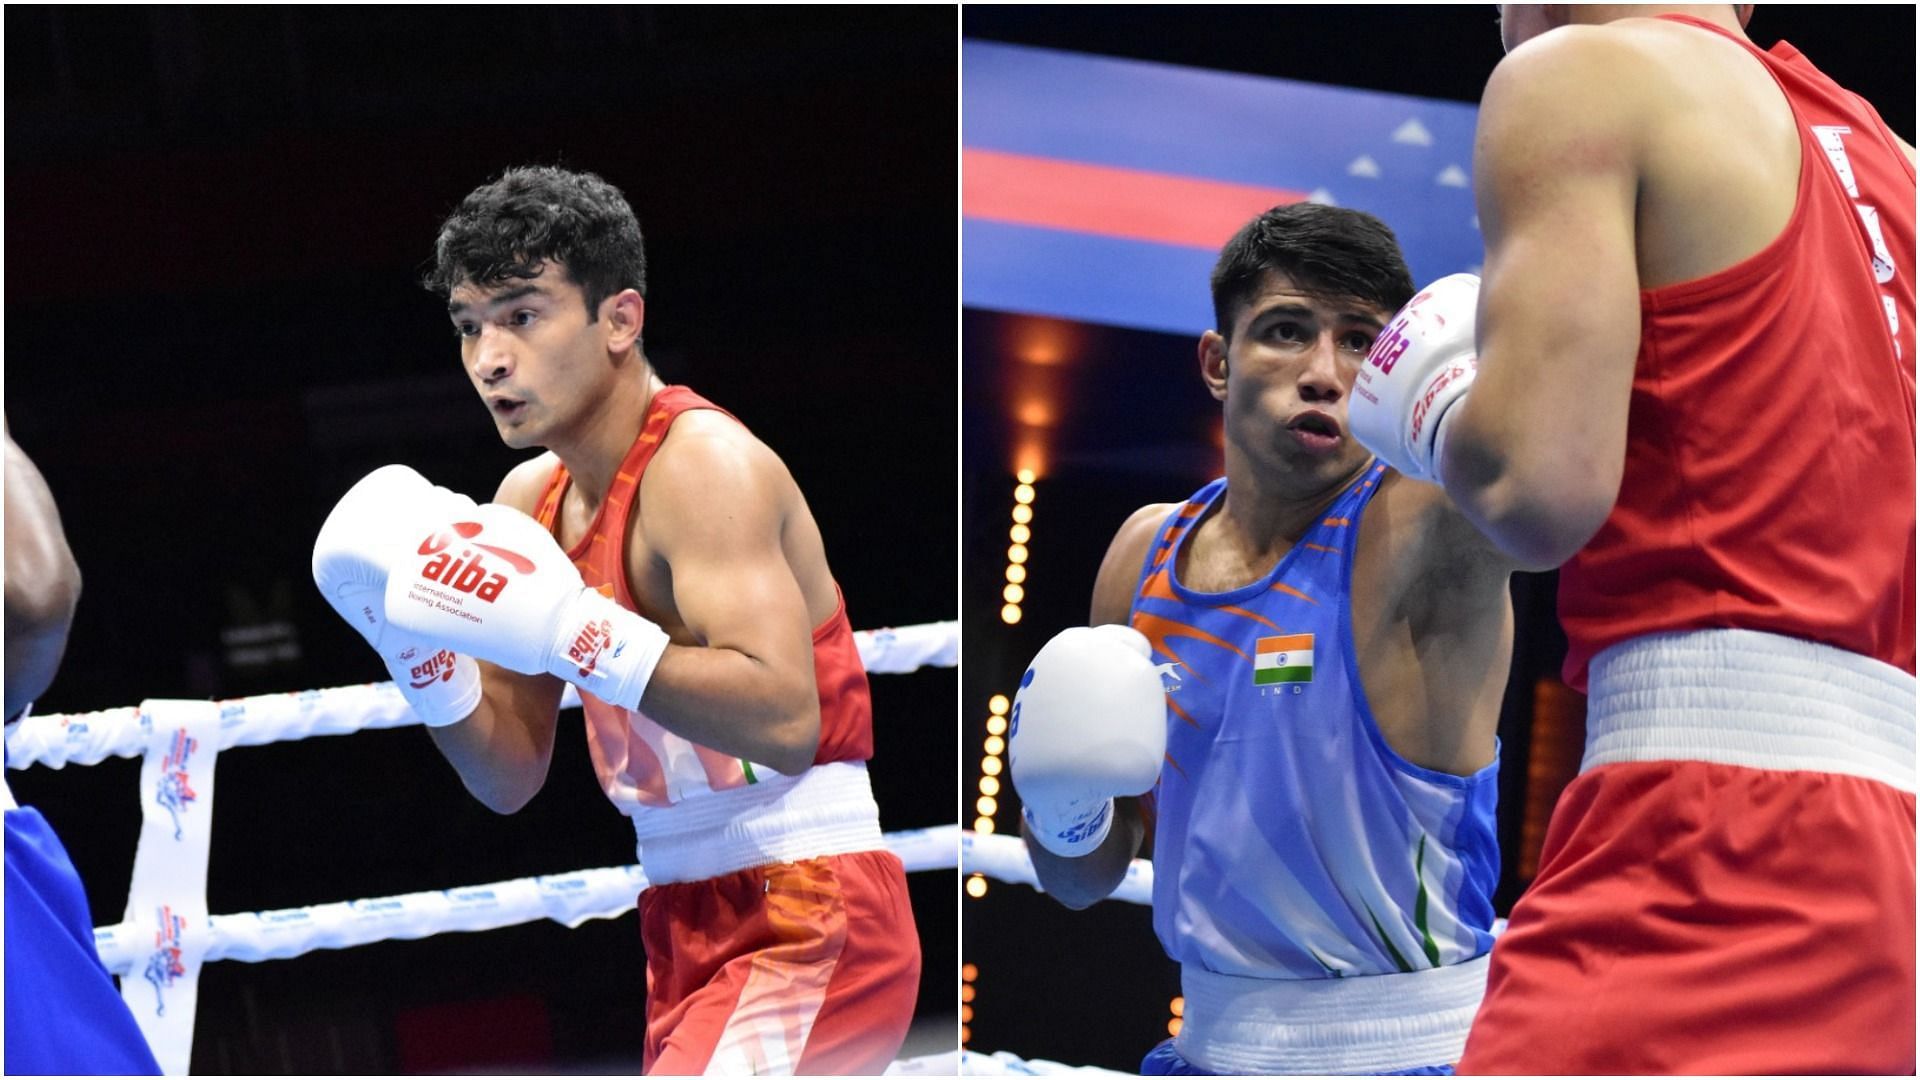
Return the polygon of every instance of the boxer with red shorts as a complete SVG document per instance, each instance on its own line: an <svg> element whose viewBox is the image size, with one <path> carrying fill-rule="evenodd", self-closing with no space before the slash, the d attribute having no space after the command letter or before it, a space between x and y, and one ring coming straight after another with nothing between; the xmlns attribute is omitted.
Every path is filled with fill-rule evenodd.
<svg viewBox="0 0 1920 1080"><path fill-rule="evenodd" d="M901 861L885 849L865 764L873 749L869 688L815 521L784 463L736 420L684 387L662 383L642 352L644 265L639 228L621 193L595 175L524 167L474 191L443 225L429 287L446 296L467 372L508 446L548 449L508 474L492 504L476 506L397 466L375 471L342 499L316 545L315 578L336 607L377 649L471 792L498 812L514 812L544 785L564 682L580 688L595 771L611 802L633 821L647 887L639 900L648 994L644 1065L648 1073L879 1073L899 1050L914 1012L921 959Z"/></svg>
<svg viewBox="0 0 1920 1080"><path fill-rule="evenodd" d="M1540 568L1563 563L1559 611L1570 642L1566 679L1590 695L1584 769L1555 807L1537 875L1493 952L1488 989L1459 1066L1460 1073L1913 1073L1915 1068L1914 467L1914 153L1871 109L1784 42L1763 52L1743 34L1750 8L1506 7L1501 25L1509 54L1490 80L1479 121L1475 182L1487 241L1486 281L1443 279L1396 318L1400 350L1374 350L1367 383L1377 422L1359 431L1441 482L1495 542Z"/></svg>

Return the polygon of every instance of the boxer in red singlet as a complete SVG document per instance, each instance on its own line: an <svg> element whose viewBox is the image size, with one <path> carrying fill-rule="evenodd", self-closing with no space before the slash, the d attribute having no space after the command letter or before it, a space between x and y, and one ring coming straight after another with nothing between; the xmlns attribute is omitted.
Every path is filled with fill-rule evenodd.
<svg viewBox="0 0 1920 1080"><path fill-rule="evenodd" d="M1566 679L1590 694L1586 760L1554 811L1537 876L1493 952L1489 987L1458 1068L1461 1073L1913 1073L1915 1068L1915 700L1914 153L1874 112L1785 42L1763 52L1743 33L1750 7L1506 6L1501 26L1509 54L1491 77L1480 112L1475 177L1487 252L1484 284L1448 278L1403 310L1368 361L1384 456L1409 455L1501 546L1539 568L1562 564L1560 611L1570 642Z"/></svg>
<svg viewBox="0 0 1920 1080"><path fill-rule="evenodd" d="M335 604L379 649L470 791L498 812L518 810L545 782L564 680L581 687L592 758L606 795L634 822L647 887L639 901L648 993L644 1064L648 1073L880 1073L899 1050L914 1012L921 959L901 861L885 849L864 762L873 753L869 689L816 523L782 460L724 411L655 375L641 347L645 272L639 227L622 195L598 177L551 168L518 168L472 193L442 227L429 287L447 297L465 368L508 446L549 450L510 472L492 504L477 507L396 466L373 473L342 500L316 548L316 577Z"/></svg>

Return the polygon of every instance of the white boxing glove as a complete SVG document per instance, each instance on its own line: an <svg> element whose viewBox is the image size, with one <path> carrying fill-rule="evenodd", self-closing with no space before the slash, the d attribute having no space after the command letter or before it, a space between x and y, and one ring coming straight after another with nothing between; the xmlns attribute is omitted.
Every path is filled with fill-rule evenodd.
<svg viewBox="0 0 1920 1080"><path fill-rule="evenodd" d="M1128 626L1108 625L1065 629L1046 644L1027 667L1013 705L1008 751L1012 782L1020 796L1030 834L1046 850L1065 857L1083 856L1098 847L1111 830L1113 796L1142 794L1156 784L1166 749L1166 708L1162 677L1152 662L1148 639Z"/></svg>
<svg viewBox="0 0 1920 1080"><path fill-rule="evenodd" d="M657 625L585 585L579 571L543 526L514 508L488 503L419 527L410 533L387 581L384 611L391 624L443 646L525 674L550 673L609 703L635 708L669 640Z"/></svg>
<svg viewBox="0 0 1920 1080"><path fill-rule="evenodd" d="M432 484L411 468L390 464L361 479L336 505L316 537L312 565L314 581L327 601L380 655L402 696L426 725L442 727L462 720L478 706L483 691L475 662L390 625L382 614L390 560L418 524L473 507L471 499Z"/></svg>
<svg viewBox="0 0 1920 1080"><path fill-rule="evenodd" d="M1464 273L1447 276L1429 285L1400 310L1376 341L1359 370L1349 405L1349 422L1355 438L1393 468L1414 479L1440 484L1440 466L1452 407L1463 399L1477 372L1475 325L1480 278Z"/></svg>

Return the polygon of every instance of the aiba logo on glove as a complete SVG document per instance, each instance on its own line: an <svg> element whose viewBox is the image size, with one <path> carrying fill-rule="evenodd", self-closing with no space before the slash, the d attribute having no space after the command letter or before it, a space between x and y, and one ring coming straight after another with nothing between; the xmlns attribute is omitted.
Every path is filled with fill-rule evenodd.
<svg viewBox="0 0 1920 1080"><path fill-rule="evenodd" d="M1405 334L1405 323L1401 320L1396 320L1370 350L1366 361L1378 369L1384 374L1390 374L1398 360L1408 349L1411 343Z"/></svg>
<svg viewBox="0 0 1920 1080"><path fill-rule="evenodd" d="M456 669L457 658L450 650L441 649L423 663L410 665L410 685L416 689L423 689L438 681L451 681ZM402 660L410 661L411 657L403 654Z"/></svg>
<svg viewBox="0 0 1920 1080"><path fill-rule="evenodd" d="M493 555L505 561L520 574L532 574L536 565L524 556L504 548L474 542L471 548L463 548L457 557L449 554L453 542L445 533L436 532L423 541L417 554L434 556L420 572L423 577L490 603L494 602L508 584L508 579L485 562L482 552ZM472 541L484 528L475 522L457 522L452 529L464 540Z"/></svg>
<svg viewBox="0 0 1920 1080"><path fill-rule="evenodd" d="M587 622L578 631L569 649L568 658L577 666L580 677L591 676L599 657L612 638L612 625L606 618Z"/></svg>

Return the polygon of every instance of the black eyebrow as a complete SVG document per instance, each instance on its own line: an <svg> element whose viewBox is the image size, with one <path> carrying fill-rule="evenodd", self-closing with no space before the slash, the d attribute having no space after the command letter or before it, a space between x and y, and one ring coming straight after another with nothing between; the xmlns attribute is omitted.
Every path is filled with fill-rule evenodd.
<svg viewBox="0 0 1920 1080"><path fill-rule="evenodd" d="M484 307L493 308L523 298L529 295L544 294L540 287L534 284L523 284L490 297L484 303ZM469 305L463 302L449 299L447 311L451 315L462 313L469 309Z"/></svg>
<svg viewBox="0 0 1920 1080"><path fill-rule="evenodd" d="M1259 311L1254 317L1255 322L1280 317L1317 321L1321 316L1311 306L1296 302L1283 302ZM1376 332L1384 328L1384 321L1372 314L1355 311L1339 311L1334 316L1334 320L1360 323L1372 328Z"/></svg>

